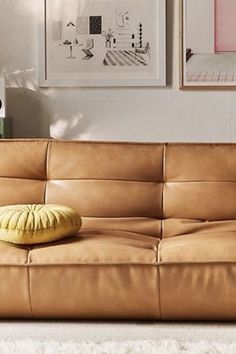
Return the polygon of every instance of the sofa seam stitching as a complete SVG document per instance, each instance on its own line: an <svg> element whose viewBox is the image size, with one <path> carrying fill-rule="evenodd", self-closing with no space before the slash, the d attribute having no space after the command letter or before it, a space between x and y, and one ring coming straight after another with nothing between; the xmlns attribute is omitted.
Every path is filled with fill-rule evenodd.
<svg viewBox="0 0 236 354"><path fill-rule="evenodd" d="M159 306L159 320L163 319L162 318L161 303L161 291L160 287L161 289L160 280L160 265L157 266L158 270L157 268L158 278L158 290Z"/></svg>
<svg viewBox="0 0 236 354"><path fill-rule="evenodd" d="M104 145L127 145L131 146L140 145L145 145L150 146L161 147L166 143L164 142L154 142L156 141L150 142L144 142L146 141L140 142L121 141L115 141L109 140L111 141L103 140L99 141L93 140L65 140L55 139L51 138L53 139L46 139L44 140L52 142L56 144L58 143L75 144L85 144ZM37 141L38 141L38 139L34 140ZM212 144L214 143L210 143L210 145ZM232 145L236 145L236 144L232 144ZM21 140L23 139L18 139Z"/></svg>
<svg viewBox="0 0 236 354"><path fill-rule="evenodd" d="M161 227L161 240L163 237L164 222L163 224L164 217L164 200L165 184L165 180L166 176L165 175L166 159L166 145L165 143L163 150L163 154L162 171L162 176L163 180L162 189L162 210Z"/></svg>
<svg viewBox="0 0 236 354"><path fill-rule="evenodd" d="M31 318L33 318L32 302L31 297L30 279L30 266L29 268L30 263L29 260L30 256L30 252L32 248L33 247L29 247L27 257L27 269L28 285L28 293L29 303Z"/></svg>
<svg viewBox="0 0 236 354"><path fill-rule="evenodd" d="M33 181L40 182L45 181L45 178L33 177L24 177L16 176L18 177L14 176L6 175L5 176L1 175L0 178L1 180L8 179L14 180Z"/></svg>
<svg viewBox="0 0 236 354"><path fill-rule="evenodd" d="M150 262L130 262L132 263L124 262L117 262L117 263L108 261L110 262L99 262L91 263L93 262L75 263L31 263L27 264L27 263L22 264L14 263L4 263L0 264L1 267L41 267L64 266L105 266L109 265L116 266L160 266L158 265L165 266L169 266L173 265L177 266L196 265L235 265L236 267L236 261L187 261L183 262L169 261L161 261L160 263Z"/></svg>
<svg viewBox="0 0 236 354"><path fill-rule="evenodd" d="M157 267L156 272L156 281L157 295L158 299L156 300L157 304L157 309L158 311L157 318L161 319L160 302L160 283L159 272L158 268L160 267ZM156 251L155 262L158 263L159 256L159 252L160 242L158 239L156 247Z"/></svg>
<svg viewBox="0 0 236 354"><path fill-rule="evenodd" d="M163 184L163 181L154 179L153 180L135 179L115 178L103 178L99 177L89 178L83 177L85 178L77 177L69 178L65 178L59 177L61 178L49 178L46 180L51 181L59 182L64 181L76 181L74 182L80 181L85 182L89 181L94 182L98 181L101 182L124 182L131 183L156 184Z"/></svg>
<svg viewBox="0 0 236 354"><path fill-rule="evenodd" d="M159 265L160 261L161 242L161 239L158 243L157 252L156 260L157 266L157 274L158 290L158 297L159 313L159 319L160 321L162 317L161 306L161 298L160 281L160 269Z"/></svg>
<svg viewBox="0 0 236 354"><path fill-rule="evenodd" d="M156 262L157 264L161 263L161 239L158 245L158 252Z"/></svg>
<svg viewBox="0 0 236 354"><path fill-rule="evenodd" d="M44 199L43 201L45 205L45 203L47 196L48 179L48 171L49 155L49 149L51 141L48 141L47 144L46 152L45 161L45 182Z"/></svg>
<svg viewBox="0 0 236 354"><path fill-rule="evenodd" d="M132 263L124 262L117 262L117 263L108 261L110 262L99 262L91 263L93 262L75 263L39 263L31 263L27 264L27 263L22 264L16 263L4 263L0 264L0 267L42 267L65 266L105 266L109 265L116 266L149 266L147 267L154 266L173 266L200 265L232 265L236 266L236 261L187 261L183 262L169 261L160 261L160 263L152 262L130 262Z"/></svg>

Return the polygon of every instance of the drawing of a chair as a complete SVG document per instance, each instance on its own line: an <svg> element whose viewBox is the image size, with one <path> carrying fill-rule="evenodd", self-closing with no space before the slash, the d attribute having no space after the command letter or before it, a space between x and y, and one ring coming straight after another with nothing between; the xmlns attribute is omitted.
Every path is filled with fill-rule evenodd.
<svg viewBox="0 0 236 354"><path fill-rule="evenodd" d="M93 55L91 51L94 47L94 39L88 39L86 43L86 47L81 50L85 53L85 57L82 59L87 60L91 59L94 55L94 53Z"/></svg>
<svg viewBox="0 0 236 354"><path fill-rule="evenodd" d="M140 48L136 47L135 50L135 55L140 54L148 54L149 57L150 55L150 45L148 41L145 46L145 47Z"/></svg>

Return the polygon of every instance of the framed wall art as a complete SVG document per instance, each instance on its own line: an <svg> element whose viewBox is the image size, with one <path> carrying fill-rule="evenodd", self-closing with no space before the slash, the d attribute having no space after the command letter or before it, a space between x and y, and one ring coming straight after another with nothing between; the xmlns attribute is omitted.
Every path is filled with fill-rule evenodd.
<svg viewBox="0 0 236 354"><path fill-rule="evenodd" d="M236 0L181 0L181 80L181 88L231 88L236 87L236 23L235 19L236 5Z"/></svg>
<svg viewBox="0 0 236 354"><path fill-rule="evenodd" d="M40 86L144 86L165 85L166 79L166 53L165 0L44 0L44 21L41 39L40 72Z"/></svg>

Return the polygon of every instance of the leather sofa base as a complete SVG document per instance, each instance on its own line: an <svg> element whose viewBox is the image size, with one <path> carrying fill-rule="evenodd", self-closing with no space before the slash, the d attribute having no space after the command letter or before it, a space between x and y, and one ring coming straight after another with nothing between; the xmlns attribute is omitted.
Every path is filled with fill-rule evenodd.
<svg viewBox="0 0 236 354"><path fill-rule="evenodd" d="M32 317L39 318L59 318L84 319L159 319L159 309L157 269L155 266L139 265L63 265L61 266L42 266L30 267L30 289L31 297ZM44 287L46 282L47 288Z"/></svg>
<svg viewBox="0 0 236 354"><path fill-rule="evenodd" d="M236 318L236 263L210 263L186 264L170 264L160 265L160 290L161 318L164 320L183 320L190 321L194 320L229 321L234 321Z"/></svg>
<svg viewBox="0 0 236 354"><path fill-rule="evenodd" d="M142 264L76 265L44 265L0 266L1 281L0 286L0 318L68 319L152 320L210 320L221 321L236 320L236 306L235 302L236 294L235 280L236 276L236 263L209 263L156 264L150 265Z"/></svg>

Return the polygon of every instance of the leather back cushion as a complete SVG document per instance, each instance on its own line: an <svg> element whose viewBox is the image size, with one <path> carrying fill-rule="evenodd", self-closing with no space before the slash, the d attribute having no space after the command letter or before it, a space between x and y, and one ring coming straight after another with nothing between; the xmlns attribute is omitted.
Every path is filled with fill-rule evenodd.
<svg viewBox="0 0 236 354"><path fill-rule="evenodd" d="M165 160L165 183L163 199L163 213L166 220L163 227L164 237L174 236L180 233L189 233L195 230L209 229L218 225L210 223L219 220L231 220L236 219L236 146L232 145L216 144L198 144L194 145L182 144L176 144L167 146Z"/></svg>
<svg viewBox="0 0 236 354"><path fill-rule="evenodd" d="M236 146L222 145L169 145L166 150L165 169L164 211L164 217L169 218L197 219L210 220L221 220L234 219L236 216Z"/></svg>
<svg viewBox="0 0 236 354"><path fill-rule="evenodd" d="M29 141L21 140L17 141L13 140L5 141L0 139L0 205L13 204L22 204L26 203L31 204L43 203L46 183L46 156L48 141Z"/></svg>
<svg viewBox="0 0 236 354"><path fill-rule="evenodd" d="M50 146L48 162L48 183L46 195L46 203L62 203L71 207L79 211L81 216L88 217L139 217L162 218L162 195L163 181L162 168L163 146L159 145L114 143L58 142L53 142Z"/></svg>
<svg viewBox="0 0 236 354"><path fill-rule="evenodd" d="M128 231L133 232L135 223L142 225L142 232L150 232L150 225L152 230L152 235L160 235L160 219L162 215L163 165L163 154L164 146L156 144L99 143L75 142L61 142L55 141L50 144L48 163L48 180L46 198L46 203L61 203L76 209L84 219L84 225L96 227L96 219L98 227L107 228L104 218L108 220L112 229L121 224ZM124 224L116 221L120 218L129 218L134 221L128 223L124 219ZM148 222L152 218L156 219L156 223Z"/></svg>

